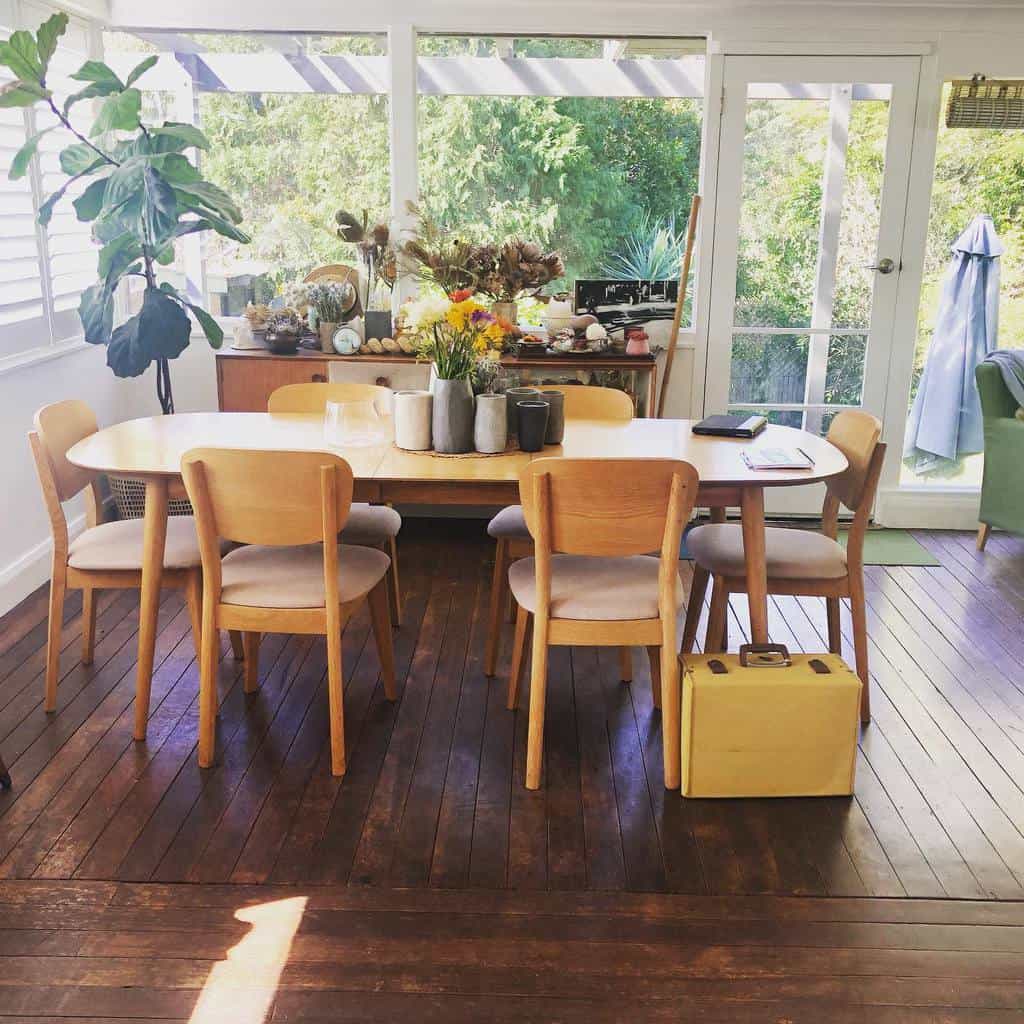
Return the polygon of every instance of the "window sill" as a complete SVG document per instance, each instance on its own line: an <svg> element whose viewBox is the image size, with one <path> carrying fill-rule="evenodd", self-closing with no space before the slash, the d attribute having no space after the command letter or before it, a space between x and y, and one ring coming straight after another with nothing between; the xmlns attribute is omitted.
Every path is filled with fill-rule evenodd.
<svg viewBox="0 0 1024 1024"><path fill-rule="evenodd" d="M78 337L50 346L43 346L0 359L0 377L30 367L65 357L76 352L92 347L86 343L82 337Z"/></svg>

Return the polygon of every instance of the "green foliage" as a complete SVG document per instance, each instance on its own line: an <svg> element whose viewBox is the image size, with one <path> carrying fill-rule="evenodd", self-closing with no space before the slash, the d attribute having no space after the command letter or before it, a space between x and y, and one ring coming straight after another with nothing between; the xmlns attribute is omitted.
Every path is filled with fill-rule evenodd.
<svg viewBox="0 0 1024 1024"><path fill-rule="evenodd" d="M665 280L678 278L680 271L680 266L685 247L685 234L677 232L675 218L671 216L667 221L657 220L645 212L640 221L620 243L620 248L612 257L602 264L600 270L603 277L616 280Z"/></svg>
<svg viewBox="0 0 1024 1024"><path fill-rule="evenodd" d="M17 77L0 95L3 106L28 106L43 100L62 126L78 140L60 151L60 167L69 179L40 205L39 223L48 225L55 207L74 182L89 180L73 203L78 220L92 224L93 239L103 244L98 259L99 282L81 293L79 312L87 342L107 345L107 363L117 376L139 376L155 361L159 364L158 391L165 412L173 411L166 361L177 357L189 343L191 324L187 310L192 311L212 346L220 346L224 334L209 313L189 302L170 285L157 287L155 266L172 261L174 239L199 230L210 230L243 244L250 240L238 227L243 214L224 190L205 180L182 152L190 147L209 148L206 138L196 127L168 121L151 128L141 123L142 94L133 84L158 60L155 56L144 58L123 82L106 64L87 60L71 78L87 84L58 109L46 84L49 63L66 28L67 16L59 13L46 21L35 35L18 31L0 45L0 59ZM132 275L146 280L141 310L117 327L113 326L114 294L121 282ZM69 108L86 98L103 100L86 137L68 119ZM43 132L29 139L12 161L9 177L24 176Z"/></svg>

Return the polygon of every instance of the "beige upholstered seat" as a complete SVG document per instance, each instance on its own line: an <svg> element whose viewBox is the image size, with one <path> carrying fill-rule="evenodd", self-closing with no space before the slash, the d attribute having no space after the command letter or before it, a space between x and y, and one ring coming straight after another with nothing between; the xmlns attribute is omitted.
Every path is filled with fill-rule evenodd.
<svg viewBox="0 0 1024 1024"><path fill-rule="evenodd" d="M222 562L222 582L221 603L228 605L273 608L322 608L325 604L324 560L321 545L312 544L294 547L270 547L255 545L241 547L225 556ZM343 603L356 600L369 592L386 576L390 563L388 556L376 548L338 545L339 600Z"/></svg>
<svg viewBox="0 0 1024 1024"><path fill-rule="evenodd" d="M551 590L550 613L552 618L593 621L617 621L658 618L659 610L659 558L650 556L600 557L554 554L551 560ZM531 557L515 561L509 568L509 583L517 604L531 613L536 611L537 600L535 560ZM683 605L683 588L677 576L676 587L676 608Z"/></svg>
<svg viewBox="0 0 1024 1024"><path fill-rule="evenodd" d="M496 539L520 539L526 541L531 541L522 506L514 505L501 509L490 521L487 528L488 535Z"/></svg>
<svg viewBox="0 0 1024 1024"><path fill-rule="evenodd" d="M143 519L108 522L87 529L70 543L68 554L68 565L79 570L110 571L141 571L143 552ZM165 569L197 569L201 563L200 553L194 518L190 516L171 516L168 521L164 561Z"/></svg>
<svg viewBox="0 0 1024 1024"><path fill-rule="evenodd" d="M349 516L341 535L342 543L355 545L378 544L397 537L402 525L401 515L388 505L352 504Z"/></svg>
<svg viewBox="0 0 1024 1024"><path fill-rule="evenodd" d="M769 528L765 530L767 573L769 577L783 579L839 579L848 576L846 552L840 544L823 534L808 530ZM693 529L686 537L686 546L693 559L713 575L739 577L745 574L745 560L741 526L732 524L710 524Z"/></svg>

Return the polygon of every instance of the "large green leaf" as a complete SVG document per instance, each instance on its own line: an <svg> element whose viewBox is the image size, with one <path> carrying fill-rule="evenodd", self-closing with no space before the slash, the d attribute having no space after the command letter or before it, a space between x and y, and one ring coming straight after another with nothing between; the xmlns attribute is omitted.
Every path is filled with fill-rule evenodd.
<svg viewBox="0 0 1024 1024"><path fill-rule="evenodd" d="M63 196L70 185L73 179L71 179L49 196L40 206L37 219L39 224L45 227L50 223L54 208Z"/></svg>
<svg viewBox="0 0 1024 1024"><path fill-rule="evenodd" d="M0 108L15 108L32 106L41 99L45 99L49 95L49 91L33 82L14 81L6 84L0 88Z"/></svg>
<svg viewBox="0 0 1024 1024"><path fill-rule="evenodd" d="M89 222L95 220L99 215L102 209L106 190L109 178L104 177L93 181L84 189L80 196L73 201L73 205L76 211L77 219L83 222Z"/></svg>
<svg viewBox="0 0 1024 1024"><path fill-rule="evenodd" d="M112 292L118 280L134 261L142 257L142 244L132 232L124 232L101 249L98 259L98 274L105 279L105 286Z"/></svg>
<svg viewBox="0 0 1024 1024"><path fill-rule="evenodd" d="M91 60L84 63L77 72L73 73L70 77L77 81L100 83L111 83L119 90L125 88L124 84L111 68L103 62Z"/></svg>
<svg viewBox="0 0 1024 1024"><path fill-rule="evenodd" d="M32 82L41 83L43 76L43 68L35 38L30 32L22 30L13 33L6 42L0 43L0 63L9 67L16 77L24 82Z"/></svg>
<svg viewBox="0 0 1024 1024"><path fill-rule="evenodd" d="M200 180L200 173L184 155L176 153L171 153L166 155L151 158L153 165L168 182L175 185L180 184L189 184Z"/></svg>
<svg viewBox="0 0 1024 1024"><path fill-rule="evenodd" d="M95 240L101 243L107 243L126 231L140 232L143 196L141 190L113 210L106 209L106 203L99 217L93 222L92 233Z"/></svg>
<svg viewBox="0 0 1024 1024"><path fill-rule="evenodd" d="M107 82L95 82L72 94L66 99L63 107L65 115L74 104L82 100L98 97L107 96L113 93L122 91L119 83Z"/></svg>
<svg viewBox="0 0 1024 1024"><path fill-rule="evenodd" d="M141 92L134 87L107 97L104 101L90 131L90 137L96 137L112 130L133 131L139 127L141 107Z"/></svg>
<svg viewBox="0 0 1024 1024"><path fill-rule="evenodd" d="M154 359L163 358L174 359L188 346L191 327L190 320L181 305L160 289L148 287L145 292L141 311L113 331L107 353L107 364L118 377L135 377L143 373Z"/></svg>
<svg viewBox="0 0 1024 1024"><path fill-rule="evenodd" d="M190 212L197 213L200 217L195 221L189 221L185 223L191 226L189 231L178 232L181 234L210 229L223 236L243 244L249 244L251 240L250 236L230 221L225 219L203 207L189 205L179 196L178 200L179 212Z"/></svg>
<svg viewBox="0 0 1024 1024"><path fill-rule="evenodd" d="M76 143L64 148L59 156L61 169L65 174L74 176L86 173L101 165L105 162L95 149L84 143Z"/></svg>
<svg viewBox="0 0 1024 1024"><path fill-rule="evenodd" d="M205 150L209 149L209 142L203 131L191 124L175 122L167 122L150 133L154 142L158 142L167 147L167 151L180 151L187 148L193 147Z"/></svg>
<svg viewBox="0 0 1024 1024"><path fill-rule="evenodd" d="M110 341L113 319L113 294L102 284L95 284L84 290L81 296L79 306L79 315L83 326L85 340L91 344L106 343Z"/></svg>
<svg viewBox="0 0 1024 1024"><path fill-rule="evenodd" d="M142 75L156 64L159 58L158 55L152 55L147 57L138 64L133 69L127 77L125 84L130 87Z"/></svg>
<svg viewBox="0 0 1024 1024"><path fill-rule="evenodd" d="M220 348L223 342L224 332L213 316L201 307L188 301L169 283L165 282L160 285L161 290L173 296L190 309L200 325L211 347Z"/></svg>
<svg viewBox="0 0 1024 1024"><path fill-rule="evenodd" d="M59 38L64 35L68 24L68 17L66 13L61 12L53 15L40 26L36 35L38 56L43 66L44 74L49 62L56 50Z"/></svg>
<svg viewBox="0 0 1024 1024"><path fill-rule="evenodd" d="M242 219L242 213L236 204L224 190L210 182L199 181L194 183L184 184L178 187L177 191L185 196L186 200L197 207L206 209L235 224L240 223ZM196 212L202 212L201 208Z"/></svg>
<svg viewBox="0 0 1024 1024"><path fill-rule="evenodd" d="M143 175L145 198L143 205L143 218L146 236L154 247L160 248L173 234L178 222L178 208L174 190L152 166L145 166Z"/></svg>
<svg viewBox="0 0 1024 1024"><path fill-rule="evenodd" d="M16 180L22 178L27 172L31 159L35 154L40 140L52 127L31 136L15 155L11 163L8 176L10 180Z"/></svg>
<svg viewBox="0 0 1024 1024"><path fill-rule="evenodd" d="M142 195L144 186L143 182L145 165L143 161L136 157L123 163L110 174L106 191L103 214L105 215L121 206L130 199Z"/></svg>

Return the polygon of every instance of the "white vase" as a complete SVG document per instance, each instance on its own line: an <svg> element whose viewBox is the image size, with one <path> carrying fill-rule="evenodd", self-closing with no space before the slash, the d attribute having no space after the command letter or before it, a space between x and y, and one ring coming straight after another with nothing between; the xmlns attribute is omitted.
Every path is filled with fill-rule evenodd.
<svg viewBox="0 0 1024 1024"><path fill-rule="evenodd" d="M395 442L398 447L408 450L417 451L430 450L432 441L432 405L433 397L430 391L420 390L403 390L394 394L394 414Z"/></svg>
<svg viewBox="0 0 1024 1024"><path fill-rule="evenodd" d="M507 399L505 394L482 394L476 397L474 436L474 447L477 452L491 454L503 452L507 444Z"/></svg>

